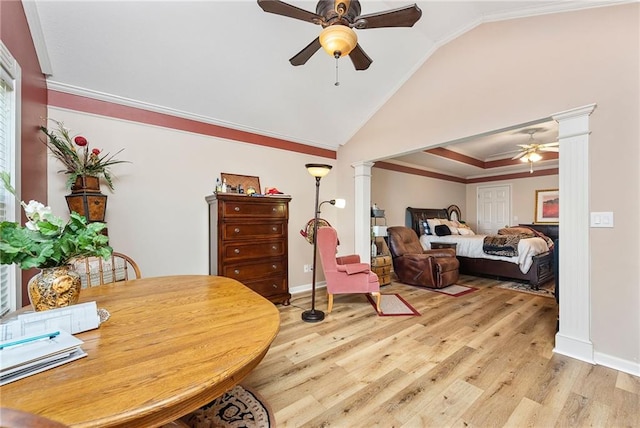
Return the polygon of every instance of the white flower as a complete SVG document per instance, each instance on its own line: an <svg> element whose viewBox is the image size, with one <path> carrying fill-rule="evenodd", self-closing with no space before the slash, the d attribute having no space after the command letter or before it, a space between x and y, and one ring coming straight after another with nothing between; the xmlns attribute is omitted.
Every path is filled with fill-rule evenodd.
<svg viewBox="0 0 640 428"><path fill-rule="evenodd" d="M21 202L25 212L26 217L30 220L25 226L31 230L38 230L36 224L40 221L46 221L52 214L52 209L48 206L44 206L42 203L32 200L27 204Z"/></svg>

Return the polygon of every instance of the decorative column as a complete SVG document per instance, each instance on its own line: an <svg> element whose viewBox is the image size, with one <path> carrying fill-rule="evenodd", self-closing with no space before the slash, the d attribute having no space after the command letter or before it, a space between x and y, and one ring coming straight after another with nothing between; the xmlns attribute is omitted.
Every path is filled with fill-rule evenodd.
<svg viewBox="0 0 640 428"><path fill-rule="evenodd" d="M354 229L355 253L359 255L361 259L364 263L370 263L371 259L371 238L370 225L371 205L371 169L374 164L373 162L358 162L351 164L355 171L354 176L355 193L354 202Z"/></svg>
<svg viewBox="0 0 640 428"><path fill-rule="evenodd" d="M555 352L594 364L593 344L590 339L591 311L589 225L589 117L597 105L592 104L553 115L552 118L558 122L560 148L559 165L560 224L559 231L560 248L559 257L559 330L556 335Z"/></svg>

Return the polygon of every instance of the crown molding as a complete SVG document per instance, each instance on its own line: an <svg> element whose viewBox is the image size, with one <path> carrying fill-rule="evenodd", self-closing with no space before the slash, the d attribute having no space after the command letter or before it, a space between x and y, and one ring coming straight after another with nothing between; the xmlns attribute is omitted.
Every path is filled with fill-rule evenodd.
<svg viewBox="0 0 640 428"><path fill-rule="evenodd" d="M66 84L52 79L47 79L47 86L49 90L55 91L105 102L134 108L167 115L175 117L212 125L234 130L263 136L326 150L336 151L338 147L337 145L324 144L313 141L296 139L285 135L270 132L230 122L219 120L206 116L191 113L158 105L97 91Z"/></svg>
<svg viewBox="0 0 640 428"><path fill-rule="evenodd" d="M44 75L49 76L53 74L53 70L41 25L36 3L35 1L22 0L23 8L31 34L34 46L40 67L41 71Z"/></svg>

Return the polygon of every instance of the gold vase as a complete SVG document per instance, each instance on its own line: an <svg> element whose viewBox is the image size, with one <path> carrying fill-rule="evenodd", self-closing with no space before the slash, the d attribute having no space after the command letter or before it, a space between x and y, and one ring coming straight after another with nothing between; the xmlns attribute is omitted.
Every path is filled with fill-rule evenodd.
<svg viewBox="0 0 640 428"><path fill-rule="evenodd" d="M79 274L68 265L49 268L44 268L37 274L28 281L28 293L31 304L35 311L41 311L69 306L77 303L79 299L79 295L81 287L81 280Z"/></svg>

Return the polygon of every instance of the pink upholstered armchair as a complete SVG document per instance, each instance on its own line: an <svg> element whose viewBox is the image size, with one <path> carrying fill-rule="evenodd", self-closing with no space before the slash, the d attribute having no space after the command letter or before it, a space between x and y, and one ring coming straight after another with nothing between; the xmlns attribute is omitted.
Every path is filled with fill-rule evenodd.
<svg viewBox="0 0 640 428"><path fill-rule="evenodd" d="M327 314L332 311L334 294L368 293L376 297L376 308L379 313L380 299L380 287L377 275L370 270L370 265L365 263L361 263L359 255L349 255L340 257L336 257L338 239L336 230L331 227L322 227L318 229L317 238L317 243L321 260L323 272L325 277L328 296L328 307Z"/></svg>

